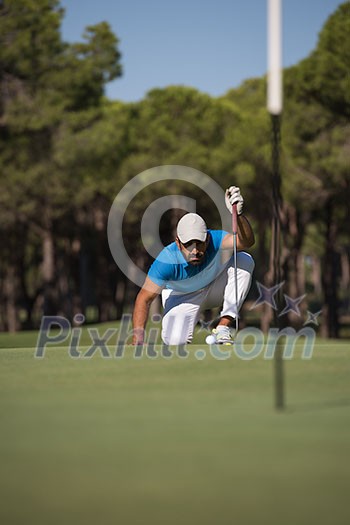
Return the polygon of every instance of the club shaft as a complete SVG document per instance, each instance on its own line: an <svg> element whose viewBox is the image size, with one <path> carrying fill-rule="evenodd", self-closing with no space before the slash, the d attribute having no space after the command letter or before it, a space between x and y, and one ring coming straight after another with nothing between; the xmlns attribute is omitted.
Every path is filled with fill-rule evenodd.
<svg viewBox="0 0 350 525"><path fill-rule="evenodd" d="M232 220L233 242L233 250L234 268L235 290L235 303L236 309L235 326L236 334L238 331L238 286L237 263L237 239L238 231L237 208L237 204L232 205Z"/></svg>

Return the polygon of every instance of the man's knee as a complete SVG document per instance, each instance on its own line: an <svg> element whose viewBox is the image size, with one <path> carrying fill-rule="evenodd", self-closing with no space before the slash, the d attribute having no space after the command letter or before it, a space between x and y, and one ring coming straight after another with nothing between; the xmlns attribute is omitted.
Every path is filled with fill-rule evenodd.
<svg viewBox="0 0 350 525"><path fill-rule="evenodd" d="M184 338L181 334L172 333L168 333L162 332L162 341L167 345L171 346L175 346L184 345L191 342L192 341L188 338Z"/></svg>
<svg viewBox="0 0 350 525"><path fill-rule="evenodd" d="M162 334L161 334L163 342L168 345L181 345L191 341L193 329L192 331L191 326L192 324L190 316L171 315L167 315L163 320L162 330Z"/></svg>

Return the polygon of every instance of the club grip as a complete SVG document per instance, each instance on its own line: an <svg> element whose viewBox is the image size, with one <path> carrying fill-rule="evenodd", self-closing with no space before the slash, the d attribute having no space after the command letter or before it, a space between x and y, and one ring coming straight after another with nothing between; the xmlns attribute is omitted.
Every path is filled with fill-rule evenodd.
<svg viewBox="0 0 350 525"><path fill-rule="evenodd" d="M233 204L232 207L232 229L233 233L237 233L238 229L237 218L237 204Z"/></svg>

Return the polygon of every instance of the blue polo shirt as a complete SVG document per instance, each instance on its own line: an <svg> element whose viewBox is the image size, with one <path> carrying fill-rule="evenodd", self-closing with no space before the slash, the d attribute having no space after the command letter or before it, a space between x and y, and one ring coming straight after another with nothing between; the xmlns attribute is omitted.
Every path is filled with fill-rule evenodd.
<svg viewBox="0 0 350 525"><path fill-rule="evenodd" d="M202 262L198 265L193 265L186 261L181 251L174 242L165 247L157 257L149 269L148 276L152 281L159 286L168 288L181 293L188 293L200 290L208 285L220 274L223 269L225 264L222 260L221 246L223 238L229 233L221 230L208 230L209 236L209 243Z"/></svg>

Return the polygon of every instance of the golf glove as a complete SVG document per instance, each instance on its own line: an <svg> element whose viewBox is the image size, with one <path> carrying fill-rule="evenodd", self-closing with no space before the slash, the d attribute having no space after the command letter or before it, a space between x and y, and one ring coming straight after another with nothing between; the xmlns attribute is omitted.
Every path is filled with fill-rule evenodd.
<svg viewBox="0 0 350 525"><path fill-rule="evenodd" d="M233 204L237 204L237 215L241 215L243 211L243 206L244 200L242 196L241 195L240 190L238 187L232 186L226 190L225 195L225 202L226 206L232 215L232 208Z"/></svg>

